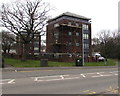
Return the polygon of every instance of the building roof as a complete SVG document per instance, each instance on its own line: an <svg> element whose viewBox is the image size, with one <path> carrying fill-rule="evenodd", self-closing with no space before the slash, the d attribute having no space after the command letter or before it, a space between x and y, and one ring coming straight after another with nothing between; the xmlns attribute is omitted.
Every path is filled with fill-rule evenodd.
<svg viewBox="0 0 120 96"><path fill-rule="evenodd" d="M91 18L89 18L79 15L69 12L66 12L54 18L49 20L50 21L52 21L59 18L60 17L65 16L69 16L70 17L82 19L87 20L91 20Z"/></svg>

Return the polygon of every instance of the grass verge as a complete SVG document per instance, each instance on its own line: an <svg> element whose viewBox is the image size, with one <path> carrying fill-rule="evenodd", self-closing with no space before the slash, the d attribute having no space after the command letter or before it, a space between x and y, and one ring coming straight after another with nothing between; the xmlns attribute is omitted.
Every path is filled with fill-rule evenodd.
<svg viewBox="0 0 120 96"><path fill-rule="evenodd" d="M38 60L28 60L23 62L23 61L11 58L4 58L5 64L12 65L10 66L17 67L40 67L40 61ZM85 66L112 66L117 64L115 63L116 61L112 59L108 59L107 63L105 65L105 62L87 62L86 61ZM49 68L50 67L66 67L75 66L75 65L74 61L73 63L62 62L58 62L48 61Z"/></svg>
<svg viewBox="0 0 120 96"><path fill-rule="evenodd" d="M116 65L116 63L117 61L112 59L108 59L107 62L87 62L86 61L85 66L112 66Z"/></svg>

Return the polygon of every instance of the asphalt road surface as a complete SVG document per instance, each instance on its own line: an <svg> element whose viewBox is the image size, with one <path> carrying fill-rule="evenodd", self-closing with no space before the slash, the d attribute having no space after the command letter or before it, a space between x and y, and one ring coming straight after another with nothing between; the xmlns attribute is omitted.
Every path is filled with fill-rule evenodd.
<svg viewBox="0 0 120 96"><path fill-rule="evenodd" d="M0 83L2 86L2 94L117 94L118 92L118 72L119 72L117 67L104 68L100 68L94 67L92 68L72 68L56 70L35 70L19 71L3 72L3 75Z"/></svg>

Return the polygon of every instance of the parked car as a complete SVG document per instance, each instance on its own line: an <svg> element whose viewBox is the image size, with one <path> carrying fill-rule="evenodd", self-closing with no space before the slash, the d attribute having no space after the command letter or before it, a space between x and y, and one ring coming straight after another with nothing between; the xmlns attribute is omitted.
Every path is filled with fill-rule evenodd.
<svg viewBox="0 0 120 96"><path fill-rule="evenodd" d="M100 62L100 61L104 62L105 60L105 58L103 57L98 57L98 61Z"/></svg>

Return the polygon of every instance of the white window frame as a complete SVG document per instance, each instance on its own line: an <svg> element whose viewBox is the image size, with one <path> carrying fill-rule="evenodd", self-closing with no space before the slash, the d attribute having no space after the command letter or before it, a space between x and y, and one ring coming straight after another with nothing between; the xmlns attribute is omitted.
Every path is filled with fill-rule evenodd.
<svg viewBox="0 0 120 96"><path fill-rule="evenodd" d="M83 39L89 39L89 34L85 33L83 35Z"/></svg>

